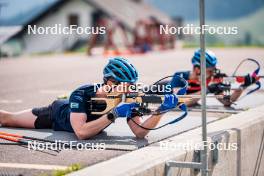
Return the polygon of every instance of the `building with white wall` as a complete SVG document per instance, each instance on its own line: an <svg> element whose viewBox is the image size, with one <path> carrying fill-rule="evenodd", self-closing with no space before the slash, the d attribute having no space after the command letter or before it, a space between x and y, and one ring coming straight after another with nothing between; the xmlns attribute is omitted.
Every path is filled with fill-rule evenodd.
<svg viewBox="0 0 264 176"><path fill-rule="evenodd" d="M79 41L85 41L89 40L90 35L84 33L80 35L74 33L70 35L60 34L52 35L54 34L28 34L28 26L33 26L46 28L47 27L52 27L58 23L63 28L73 24L83 28L94 26L94 14L99 11L111 17L118 18L125 26L128 32L131 32L135 26L137 20L141 18L145 18L153 16L165 23L171 23L171 19L167 16L142 1L136 0L58 0L45 10L33 18L26 24L22 26L22 30L12 36L1 45L2 51L3 52L7 45L16 43L16 51L18 46L23 54L38 53L52 52L69 50Z"/></svg>

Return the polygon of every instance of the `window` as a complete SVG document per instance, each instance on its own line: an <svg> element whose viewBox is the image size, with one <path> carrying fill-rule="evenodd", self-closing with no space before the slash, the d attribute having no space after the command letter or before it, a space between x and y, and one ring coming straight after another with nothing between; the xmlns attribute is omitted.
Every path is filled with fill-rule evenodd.
<svg viewBox="0 0 264 176"><path fill-rule="evenodd" d="M75 25L79 26L79 16L76 14L70 14L68 17L68 25L70 26L71 25Z"/></svg>

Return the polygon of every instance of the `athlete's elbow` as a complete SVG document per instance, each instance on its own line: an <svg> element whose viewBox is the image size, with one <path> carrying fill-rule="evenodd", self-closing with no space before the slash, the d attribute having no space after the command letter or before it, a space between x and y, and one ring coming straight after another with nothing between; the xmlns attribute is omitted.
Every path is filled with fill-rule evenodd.
<svg viewBox="0 0 264 176"><path fill-rule="evenodd" d="M140 139L144 139L146 135L137 134L136 137L136 138Z"/></svg>
<svg viewBox="0 0 264 176"><path fill-rule="evenodd" d="M78 139L81 140L87 139L93 137L93 135L92 134L88 134L86 131L86 133L80 130L81 131L76 131L76 133L75 133Z"/></svg>
<svg viewBox="0 0 264 176"><path fill-rule="evenodd" d="M147 133L145 131L142 131L135 133L136 138L140 139L144 139L146 137Z"/></svg>
<svg viewBox="0 0 264 176"><path fill-rule="evenodd" d="M232 102L228 101L223 101L225 100L221 101L220 102L226 107L230 107L232 104Z"/></svg>
<svg viewBox="0 0 264 176"><path fill-rule="evenodd" d="M84 136L84 133L83 133L79 131L80 132L77 132L75 133L78 139L79 140L83 140L87 138L85 134Z"/></svg>
<svg viewBox="0 0 264 176"><path fill-rule="evenodd" d="M233 104L230 102L225 102L222 104L226 107L229 107Z"/></svg>

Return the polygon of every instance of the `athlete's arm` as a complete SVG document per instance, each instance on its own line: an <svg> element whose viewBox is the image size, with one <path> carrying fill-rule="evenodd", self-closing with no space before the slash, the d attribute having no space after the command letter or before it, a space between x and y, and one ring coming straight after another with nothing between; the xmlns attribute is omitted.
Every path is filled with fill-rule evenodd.
<svg viewBox="0 0 264 176"><path fill-rule="evenodd" d="M216 99L219 101L225 106L231 106L233 102L237 101L237 100L241 95L243 92L243 90L241 89L236 89L238 90L234 90L230 97L230 99L218 98Z"/></svg>
<svg viewBox="0 0 264 176"><path fill-rule="evenodd" d="M245 80L243 84L241 84L239 89L233 91L232 96L231 94L230 100L222 99L220 99L218 100L226 106L231 106L233 102L237 101L240 96L242 95L243 91L244 90L249 86L255 83L256 83L256 79L255 77L248 74L249 75L244 76L244 80Z"/></svg>
<svg viewBox="0 0 264 176"><path fill-rule="evenodd" d="M87 117L86 113L71 113L70 115L70 119L72 127L78 139L86 139L94 136L100 132L111 123L110 119L109 121L106 115L104 115L98 119L90 122L86 122L87 118Z"/></svg>
<svg viewBox="0 0 264 176"><path fill-rule="evenodd" d="M130 128L137 138L144 138L149 132L149 130L144 129L137 125L138 123L139 124L144 127L149 128L155 128L156 126L159 122L162 116L163 115L152 115L152 116L143 122L142 121L141 117L138 116L133 118L133 119L137 124L135 124L132 120L128 120L128 124Z"/></svg>
<svg viewBox="0 0 264 176"><path fill-rule="evenodd" d="M132 119L137 123L136 125L132 120L128 120L128 124L134 134L139 138L143 138L148 134L149 130L143 128L137 125L138 123L139 124L144 127L147 128L154 128L159 122L162 116L161 114L163 114L176 107L178 103L178 99L175 94L168 94L164 96L164 101L161 105L156 111L157 112L159 112L159 115L153 115L145 121L144 120L143 124L138 116Z"/></svg>
<svg viewBox="0 0 264 176"><path fill-rule="evenodd" d="M70 117L70 121L73 129L78 139L86 139L94 136L104 129L106 127L111 123L110 120L107 119L106 115L104 115L98 119L95 120L90 122L86 122L88 117L87 118L86 111L86 103L85 105L86 100L84 94L84 90L78 89L71 94L71 95L69 99L70 109L71 110Z"/></svg>

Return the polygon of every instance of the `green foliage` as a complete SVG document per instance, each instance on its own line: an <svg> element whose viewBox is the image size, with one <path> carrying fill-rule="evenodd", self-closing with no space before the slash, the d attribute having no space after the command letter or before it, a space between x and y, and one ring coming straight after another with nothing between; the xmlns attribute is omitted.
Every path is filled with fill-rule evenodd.
<svg viewBox="0 0 264 176"><path fill-rule="evenodd" d="M230 27L234 26L238 27L238 34L234 35L216 35L218 34L212 35L206 34L206 44L209 46L225 46L229 47L240 46L261 47L264 47L264 35L263 31L264 27L264 22L263 18L264 14L264 8L262 8L257 11L256 12L244 17L232 20L214 21L207 20L206 23L207 25L214 26ZM193 35L192 41L188 40L187 45L188 47L190 42L199 44L199 35ZM199 25L197 21L195 22L194 20L193 24Z"/></svg>
<svg viewBox="0 0 264 176"><path fill-rule="evenodd" d="M82 167L80 164L73 164L64 170L57 170L52 173L52 176L63 176L72 172L80 170Z"/></svg>

